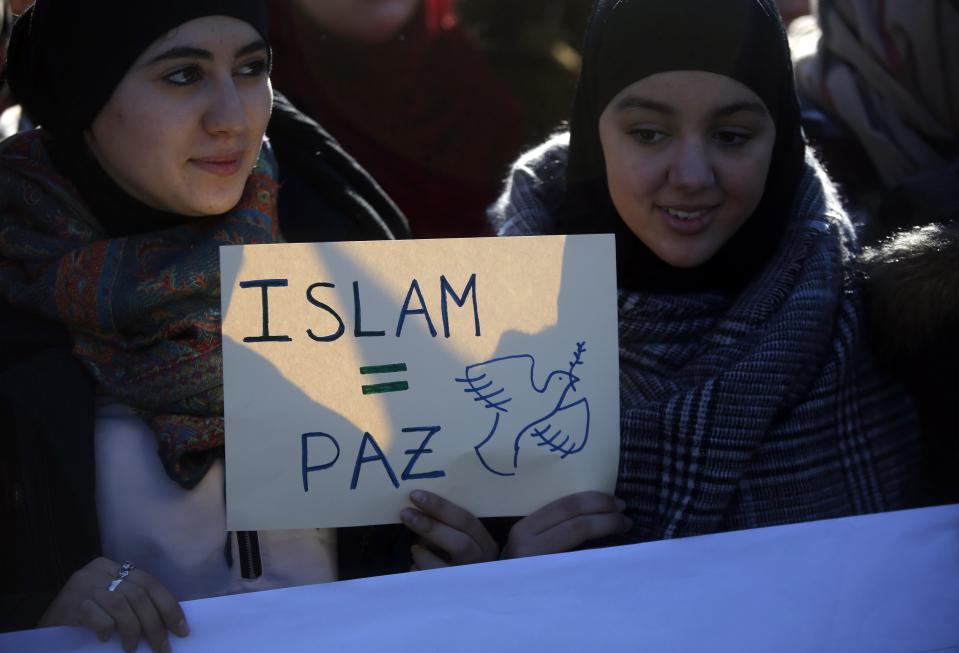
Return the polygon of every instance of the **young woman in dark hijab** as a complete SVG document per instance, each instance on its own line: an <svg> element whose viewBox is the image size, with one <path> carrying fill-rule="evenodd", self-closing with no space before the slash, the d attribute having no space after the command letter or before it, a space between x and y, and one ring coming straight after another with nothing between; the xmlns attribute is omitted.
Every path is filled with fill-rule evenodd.
<svg viewBox="0 0 959 653"><path fill-rule="evenodd" d="M335 579L336 557L332 533L315 529L232 534L226 532L223 487L223 426L218 246L280 241L284 236L309 240L380 239L405 235L405 220L374 183L318 126L272 95L265 5L259 0L173 0L157 3L39 0L15 25L9 53L9 81L41 128L6 139L0 148L0 413L5 458L13 461L17 551L4 564L5 591L20 593L13 606L26 617L45 599L41 625L86 625L105 638L116 631L129 651L141 636L157 651L167 646L167 632L188 633L178 600ZM9 478L3 465L4 500Z"/></svg>
<svg viewBox="0 0 959 653"><path fill-rule="evenodd" d="M505 557L567 550L603 536L624 535L618 542L660 539L894 509L914 504L919 452L913 410L905 395L874 369L860 333L860 299L849 269L857 248L854 232L816 162L804 149L786 34L771 0L599 0L588 28L583 69L569 131L525 155L515 166L504 195L491 212L501 235L615 232L617 238L621 384L621 448L617 498L591 492L562 498L516 523L501 554ZM406 516L407 523L425 542L413 555L420 567L487 558L496 553L479 521L439 497L430 495Z"/></svg>

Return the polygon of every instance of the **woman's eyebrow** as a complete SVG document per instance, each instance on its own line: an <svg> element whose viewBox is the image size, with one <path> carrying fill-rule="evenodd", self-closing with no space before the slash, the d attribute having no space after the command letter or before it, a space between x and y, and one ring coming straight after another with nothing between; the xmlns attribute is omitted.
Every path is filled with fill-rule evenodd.
<svg viewBox="0 0 959 653"><path fill-rule="evenodd" d="M210 51L198 48L182 46L177 46L164 51L149 60L148 64L151 64L166 60L188 58L195 58L208 60L212 60L213 56Z"/></svg>
<svg viewBox="0 0 959 653"><path fill-rule="evenodd" d="M269 50L268 44L263 40L259 40L252 42L247 45L240 48L236 51L235 56L237 58L256 52L263 50Z"/></svg>
<svg viewBox="0 0 959 653"><path fill-rule="evenodd" d="M745 112L754 113L762 115L767 115L767 111L765 107L761 102L747 101L736 102L716 109L712 114L712 118L723 118L741 112Z"/></svg>
<svg viewBox="0 0 959 653"><path fill-rule="evenodd" d="M148 65L167 60L189 58L208 60L213 60L213 54L208 50L193 47L183 46L176 46L162 52L149 60ZM266 42L260 39L250 43L238 49L235 54L236 59L251 53L263 50L268 50L268 46Z"/></svg>
<svg viewBox="0 0 959 653"><path fill-rule="evenodd" d="M677 113L676 109L668 104L634 95L628 95L618 101L616 105L617 109L622 111L627 110L644 109L669 115L673 115Z"/></svg>

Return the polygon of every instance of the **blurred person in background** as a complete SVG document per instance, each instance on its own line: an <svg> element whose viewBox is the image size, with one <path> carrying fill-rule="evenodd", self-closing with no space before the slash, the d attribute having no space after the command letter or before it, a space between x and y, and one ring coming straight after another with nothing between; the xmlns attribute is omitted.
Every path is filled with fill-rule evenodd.
<svg viewBox="0 0 959 653"><path fill-rule="evenodd" d="M947 0L819 0L815 15L793 23L791 37L796 47L798 84L804 104L804 127L870 244L861 257L866 329L880 362L905 382L917 403L924 442L929 450L925 479L934 502L959 502L959 438L952 409L959 392L956 371L959 367L959 183L959 78L954 67L959 60L959 5Z"/></svg>
<svg viewBox="0 0 959 653"><path fill-rule="evenodd" d="M33 0L0 0L0 14L2 14L2 31L0 31L0 140L20 131L26 131L33 128L34 124L27 113L13 96L6 81L5 70L6 50L13 24L17 17L33 4Z"/></svg>
<svg viewBox="0 0 959 653"><path fill-rule="evenodd" d="M13 96L5 77L6 53L10 35L15 17L13 7L9 0L0 0L0 140L20 131L32 128L31 122Z"/></svg>
<svg viewBox="0 0 959 653"><path fill-rule="evenodd" d="M776 3L785 24L788 25L797 18L809 14L811 7L811 0L776 0Z"/></svg>
<svg viewBox="0 0 959 653"><path fill-rule="evenodd" d="M328 129L373 176L407 216L414 237L490 235L484 211L495 198L508 167L526 139L522 106L494 73L458 23L452 0L270 0L270 26L274 55L273 83L298 107Z"/></svg>
<svg viewBox="0 0 959 653"><path fill-rule="evenodd" d="M799 92L804 105L804 125L807 136L818 151L870 242L898 229L946 219L959 210L959 78L954 67L959 60L959 5L949 0L819 0L815 15L794 23L792 32Z"/></svg>
<svg viewBox="0 0 959 653"><path fill-rule="evenodd" d="M924 477L927 493L935 503L959 503L959 430L954 409L959 398L959 260L959 211L954 211L949 219L909 228L893 234L865 250L861 259L867 332L881 363L900 378L911 391L918 408L922 433L928 452Z"/></svg>
<svg viewBox="0 0 959 653"><path fill-rule="evenodd" d="M456 9L461 22L473 41L484 54L498 77L503 80L522 105L526 119L525 146L531 146L548 138L568 118L581 62L579 52L581 33L569 29L569 22L580 19L584 29L587 17L578 12L574 2L558 2L554 0L527 0L519 4L513 0L457 0ZM579 5L589 5L581 0Z"/></svg>

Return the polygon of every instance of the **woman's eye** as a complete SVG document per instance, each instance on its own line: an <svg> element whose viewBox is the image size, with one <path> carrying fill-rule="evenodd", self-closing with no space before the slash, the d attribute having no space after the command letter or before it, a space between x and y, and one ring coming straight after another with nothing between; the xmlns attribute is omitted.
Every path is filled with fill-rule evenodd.
<svg viewBox="0 0 959 653"><path fill-rule="evenodd" d="M747 132L728 130L720 130L714 133L714 137L721 145L741 145L747 142L751 138L751 134Z"/></svg>
<svg viewBox="0 0 959 653"><path fill-rule="evenodd" d="M197 66L187 66L175 70L163 76L163 80L168 83L177 86L186 86L194 83L198 81L202 78L202 70Z"/></svg>
<svg viewBox="0 0 959 653"><path fill-rule="evenodd" d="M267 59L263 58L249 61L244 63L237 68L237 75L245 77L258 77L269 72L269 63Z"/></svg>
<svg viewBox="0 0 959 653"><path fill-rule="evenodd" d="M649 128L635 128L629 131L630 135L642 144L655 144L666 138L666 134L657 130Z"/></svg>

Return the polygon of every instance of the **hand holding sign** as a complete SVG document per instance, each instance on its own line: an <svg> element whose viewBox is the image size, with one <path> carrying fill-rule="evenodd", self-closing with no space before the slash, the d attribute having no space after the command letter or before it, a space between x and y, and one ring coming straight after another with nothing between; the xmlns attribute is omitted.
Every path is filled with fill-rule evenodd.
<svg viewBox="0 0 959 653"><path fill-rule="evenodd" d="M420 537L420 541L412 547L411 555L415 569L429 569L455 565L492 561L499 557L499 546L479 520L467 511L435 494L418 490L411 493L410 498L417 509L404 508L401 514L402 521L409 529ZM429 548L445 553L442 557Z"/></svg>
<svg viewBox="0 0 959 653"><path fill-rule="evenodd" d="M622 514L626 502L608 494L597 492L583 492L565 496L552 502L521 520L511 529L508 541L502 552L502 558L514 558L571 551L590 541L629 531L632 527L632 520Z"/></svg>
<svg viewBox="0 0 959 653"><path fill-rule="evenodd" d="M622 500L602 492L585 492L568 495L552 502L519 521L511 528L507 542L502 552L481 522L465 510L438 496L427 492L415 491L410 496L418 511L407 507L401 514L403 523L422 539L411 549L415 569L430 569L454 565L571 551L593 540L627 532L633 527L632 520L622 514L626 504Z"/></svg>

